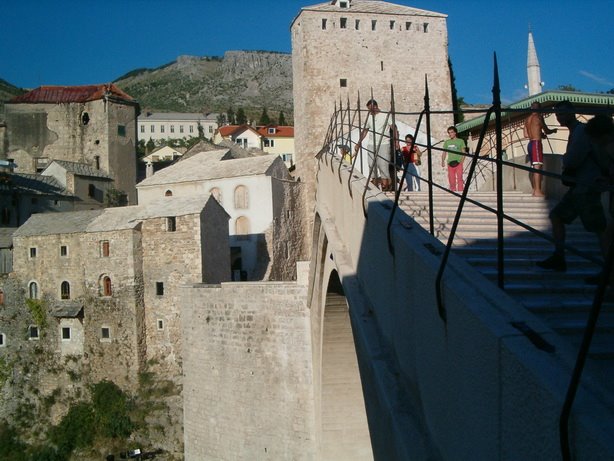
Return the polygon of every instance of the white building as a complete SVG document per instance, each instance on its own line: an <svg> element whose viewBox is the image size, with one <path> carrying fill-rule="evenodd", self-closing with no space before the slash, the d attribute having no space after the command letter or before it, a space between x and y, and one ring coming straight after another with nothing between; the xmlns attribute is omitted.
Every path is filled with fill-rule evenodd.
<svg viewBox="0 0 614 461"><path fill-rule="evenodd" d="M212 138L217 128L217 118L218 114L212 113L208 114L196 113L179 113L175 112L163 113L152 113L148 112L139 116L137 120L138 125L137 134L139 140L149 141L150 139L154 140L179 139L199 136L199 127L202 127L202 133L205 138Z"/></svg>
<svg viewBox="0 0 614 461"><path fill-rule="evenodd" d="M274 258L281 259L279 265L294 263L287 263L293 250L284 247L274 241L277 230L289 219L284 210L288 208L288 198L295 186L283 161L278 155L265 155L234 159L228 157L229 148L198 153L157 172L137 185L137 193L140 204L145 204L163 197L179 197L212 194L230 215L229 228L231 251L231 265L234 280L261 280L270 278Z"/></svg>

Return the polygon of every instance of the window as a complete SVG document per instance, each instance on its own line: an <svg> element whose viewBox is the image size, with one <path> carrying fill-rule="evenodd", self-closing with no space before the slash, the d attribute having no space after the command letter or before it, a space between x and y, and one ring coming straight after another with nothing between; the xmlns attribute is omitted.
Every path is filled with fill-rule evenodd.
<svg viewBox="0 0 614 461"><path fill-rule="evenodd" d="M100 157L101 156L97 155L93 158L95 159L95 166L98 171L100 168Z"/></svg>
<svg viewBox="0 0 614 461"><path fill-rule="evenodd" d="M348 8L348 2L346 1L340 1L339 4L340 8Z"/></svg>
<svg viewBox="0 0 614 461"><path fill-rule="evenodd" d="M170 132L172 133L176 132L174 130L174 125L170 125Z"/></svg>
<svg viewBox="0 0 614 461"><path fill-rule="evenodd" d="M5 347L6 345L6 337L4 333L0 333L0 347Z"/></svg>
<svg viewBox="0 0 614 461"><path fill-rule="evenodd" d="M382 61L380 61L380 66L382 72L384 69L384 62Z"/></svg>
<svg viewBox="0 0 614 461"><path fill-rule="evenodd" d="M248 208L249 203L248 202L248 191L247 187L243 186L236 186L234 193L234 204L236 209L244 209Z"/></svg>
<svg viewBox="0 0 614 461"><path fill-rule="evenodd" d="M218 202L218 203L222 204L222 194L220 189L216 187L213 187L209 192Z"/></svg>
<svg viewBox="0 0 614 461"><path fill-rule="evenodd" d="M37 282L33 281L31 282L30 282L28 286L28 290L29 298L32 299L38 299L38 286Z"/></svg>
<svg viewBox="0 0 614 461"><path fill-rule="evenodd" d="M167 217L166 230L169 232L175 232L176 230L176 217Z"/></svg>
<svg viewBox="0 0 614 461"><path fill-rule="evenodd" d="M180 133L184 133L184 126L182 125L180 125L179 128Z"/></svg>
<svg viewBox="0 0 614 461"><path fill-rule="evenodd" d="M323 18L325 19L322 19L322 26L321 26L324 31L327 27L327 19Z"/></svg>
<svg viewBox="0 0 614 461"><path fill-rule="evenodd" d="M340 27L341 29L345 29L347 26L347 18L340 18Z"/></svg>
<svg viewBox="0 0 614 461"><path fill-rule="evenodd" d="M35 247L31 247L30 246L29 251L30 258L36 258L37 256L37 248Z"/></svg>
<svg viewBox="0 0 614 461"><path fill-rule="evenodd" d="M275 142L274 140L265 138L264 141L264 147L275 147Z"/></svg>
<svg viewBox="0 0 614 461"><path fill-rule="evenodd" d="M68 247L65 245L61 245L60 248L60 255L61 257L65 257L68 256Z"/></svg>
<svg viewBox="0 0 614 461"><path fill-rule="evenodd" d="M395 22L394 20L390 20L390 30L394 30Z"/></svg>
<svg viewBox="0 0 614 461"><path fill-rule="evenodd" d="M61 337L62 341L70 341L71 337L71 328L69 327L62 327L61 330Z"/></svg>
<svg viewBox="0 0 614 461"><path fill-rule="evenodd" d="M275 134L276 130L275 127L269 127L267 131L269 135L270 134Z"/></svg>
<svg viewBox="0 0 614 461"><path fill-rule="evenodd" d="M411 31L411 27L412 23L408 21L408 22L405 23L405 30L409 31L410 29Z"/></svg>
<svg viewBox="0 0 614 461"><path fill-rule="evenodd" d="M377 20L372 20L371 23L371 27L374 32L376 29Z"/></svg>
<svg viewBox="0 0 614 461"><path fill-rule="evenodd" d="M213 126L210 125L208 131L210 132L208 133L213 133Z"/></svg>
<svg viewBox="0 0 614 461"><path fill-rule="evenodd" d="M39 330L38 326L34 325L30 325L28 329L28 334L29 340L38 340L39 338Z"/></svg>
<svg viewBox="0 0 614 461"><path fill-rule="evenodd" d="M163 125L161 125L160 130L161 133L165 133L165 126Z"/></svg>
<svg viewBox="0 0 614 461"><path fill-rule="evenodd" d="M195 126L191 125L189 127L189 132L192 133L194 132L194 127Z"/></svg>
<svg viewBox="0 0 614 461"><path fill-rule="evenodd" d="M427 23L423 23L423 30L426 34L428 32L428 28L429 24Z"/></svg>
<svg viewBox="0 0 614 461"><path fill-rule="evenodd" d="M101 340L104 341L110 341L111 337L111 334L110 327L106 326L102 326L101 329Z"/></svg>
<svg viewBox="0 0 614 461"><path fill-rule="evenodd" d="M145 126L143 125L140 126L140 131L141 133L145 133Z"/></svg>
<svg viewBox="0 0 614 461"><path fill-rule="evenodd" d="M159 296L163 296L164 294L164 283L162 282L156 282L156 295Z"/></svg>
<svg viewBox="0 0 614 461"><path fill-rule="evenodd" d="M173 194L171 190L166 190L165 193L165 197L169 197L173 196Z"/></svg>
<svg viewBox="0 0 614 461"><path fill-rule="evenodd" d="M161 319L157 319L157 329L161 331L162 330L164 330L164 321Z"/></svg>
<svg viewBox="0 0 614 461"><path fill-rule="evenodd" d="M112 285L111 280L109 276L104 276L102 279L102 295L107 297L112 296Z"/></svg>
<svg viewBox="0 0 614 461"><path fill-rule="evenodd" d="M150 131L151 133L155 133L155 125L151 125L150 127Z"/></svg>
<svg viewBox="0 0 614 461"><path fill-rule="evenodd" d="M69 282L65 281L64 280L61 284L61 299L65 300L70 299L70 286Z"/></svg>
<svg viewBox="0 0 614 461"><path fill-rule="evenodd" d="M96 188L95 187L93 184L89 184L88 187L88 197L93 198L95 197Z"/></svg>
<svg viewBox="0 0 614 461"><path fill-rule="evenodd" d="M340 80L340 87L347 87L347 79L343 78L341 79Z"/></svg>
<svg viewBox="0 0 614 461"><path fill-rule="evenodd" d="M5 303L5 297L4 292L1 288L0 291L0 305L4 305Z"/></svg>
<svg viewBox="0 0 614 461"><path fill-rule="evenodd" d="M355 22L355 29L358 30L359 30L360 22L360 20L356 19Z"/></svg>
<svg viewBox="0 0 614 461"><path fill-rule="evenodd" d="M89 124L90 118L88 112L83 112L81 116L81 122L83 126L85 126Z"/></svg>
<svg viewBox="0 0 614 461"><path fill-rule="evenodd" d="M125 125L118 125L117 130L117 132L118 136L125 137L126 135L126 129Z"/></svg>
<svg viewBox="0 0 614 461"><path fill-rule="evenodd" d="M110 253L110 242L107 240L105 240L100 242L101 256L104 257L109 257Z"/></svg>
<svg viewBox="0 0 614 461"><path fill-rule="evenodd" d="M240 236L248 236L250 232L249 218L242 216L238 218L237 219L235 223L235 235ZM243 237L243 239L244 239L248 237Z"/></svg>

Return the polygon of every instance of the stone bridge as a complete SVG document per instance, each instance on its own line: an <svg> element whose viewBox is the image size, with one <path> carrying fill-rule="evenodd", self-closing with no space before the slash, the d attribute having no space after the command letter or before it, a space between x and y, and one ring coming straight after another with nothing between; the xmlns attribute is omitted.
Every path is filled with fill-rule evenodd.
<svg viewBox="0 0 614 461"><path fill-rule="evenodd" d="M389 225L395 198L369 186L365 177L335 156L322 155L318 160L311 263L299 263L297 282L240 283L186 287L183 300L184 350L184 394L186 459L407 460L488 460L561 459L559 420L577 350L549 324L518 302L512 287L502 290L486 275L453 252L443 273L439 305L436 283L445 246L419 223L418 215L398 209ZM573 459L613 459L614 453L612 398L589 376L580 387L568 426Z"/></svg>

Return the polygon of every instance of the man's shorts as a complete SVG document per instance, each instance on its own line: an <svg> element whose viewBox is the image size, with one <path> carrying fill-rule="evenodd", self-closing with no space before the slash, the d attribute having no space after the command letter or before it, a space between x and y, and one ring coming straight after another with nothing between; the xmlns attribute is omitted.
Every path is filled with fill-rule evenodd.
<svg viewBox="0 0 614 461"><path fill-rule="evenodd" d="M574 188L572 188L563 196L561 200L550 212L551 217L557 217L566 224L570 224L579 216L586 230L590 232L600 232L605 230L606 226L606 219L601 200L601 193L590 191L579 191Z"/></svg>
<svg viewBox="0 0 614 461"><path fill-rule="evenodd" d="M543 146L541 140L531 140L528 145L528 149L529 159L531 165L543 165Z"/></svg>

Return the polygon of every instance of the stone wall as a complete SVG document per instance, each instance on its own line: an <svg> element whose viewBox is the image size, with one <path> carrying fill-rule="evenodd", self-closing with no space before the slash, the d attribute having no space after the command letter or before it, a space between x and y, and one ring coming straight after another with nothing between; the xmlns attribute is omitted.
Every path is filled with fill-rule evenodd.
<svg viewBox="0 0 614 461"><path fill-rule="evenodd" d="M219 286L196 286L184 288L182 294L182 322L184 341L184 410L185 460L192 461L206 459L282 459L305 460L314 459L315 447L309 312L305 305L306 287L304 277L299 277L299 283L268 282L224 283Z"/></svg>

